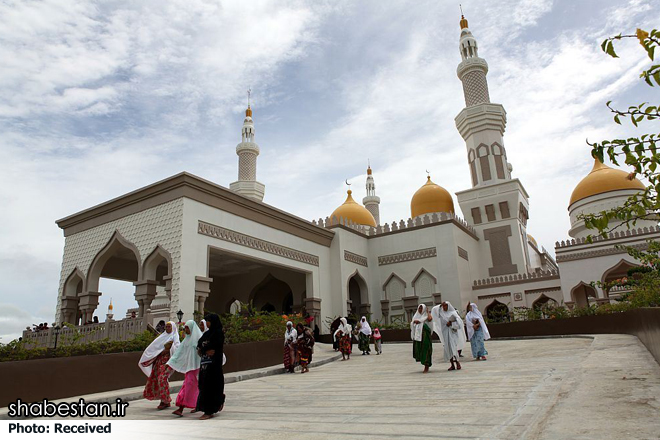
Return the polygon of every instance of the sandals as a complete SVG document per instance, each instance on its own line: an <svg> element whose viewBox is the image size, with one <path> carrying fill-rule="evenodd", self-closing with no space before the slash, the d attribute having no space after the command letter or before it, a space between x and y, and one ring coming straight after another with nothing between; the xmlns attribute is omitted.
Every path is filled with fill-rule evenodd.
<svg viewBox="0 0 660 440"><path fill-rule="evenodd" d="M178 409L174 411L171 413L180 417L184 416L183 415L182 409Z"/></svg>
<svg viewBox="0 0 660 440"><path fill-rule="evenodd" d="M158 405L157 410L162 410L167 408L171 406L170 404L160 403L162 404Z"/></svg>
<svg viewBox="0 0 660 440"><path fill-rule="evenodd" d="M210 414L204 414L198 419L201 420L206 420L210 419L214 417L214 415Z"/></svg>

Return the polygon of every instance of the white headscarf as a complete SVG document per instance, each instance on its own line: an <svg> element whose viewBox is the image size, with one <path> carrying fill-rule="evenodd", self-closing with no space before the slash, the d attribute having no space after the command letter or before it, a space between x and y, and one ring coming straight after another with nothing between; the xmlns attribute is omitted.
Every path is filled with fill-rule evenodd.
<svg viewBox="0 0 660 440"><path fill-rule="evenodd" d="M474 332L473 324L475 319L479 321L481 327L484 334L484 340L487 340L491 338L488 328L483 318L482 314L475 303L470 303L471 307L471 311L468 312L466 316L468 339L471 340L473 336Z"/></svg>
<svg viewBox="0 0 660 440"><path fill-rule="evenodd" d="M170 321L168 323L172 325L172 332L167 334L166 330L162 333L146 348L141 357L138 365L147 377L151 375L152 369L152 364L145 366L142 364L157 357L164 349L165 344L171 341L172 345L170 349L170 354L173 355L180 344L180 340L177 326L174 322Z"/></svg>
<svg viewBox="0 0 660 440"><path fill-rule="evenodd" d="M203 329L202 334L207 332L209 329L209 328L205 320L206 319L203 319L199 322L204 324L204 331Z"/></svg>
<svg viewBox="0 0 660 440"><path fill-rule="evenodd" d="M352 334L352 327L351 325L347 323L347 319L343 317L339 319L341 323L334 335L336 336L338 332L342 331L342 337L348 335Z"/></svg>
<svg viewBox="0 0 660 440"><path fill-rule="evenodd" d="M185 326L191 330L191 334L185 336L184 342L180 343L179 347L167 363L170 367L176 371L183 373L190 371L199 369L201 359L197 352L197 344L202 335L202 332L197 324L194 320L190 320L185 323Z"/></svg>
<svg viewBox="0 0 660 440"><path fill-rule="evenodd" d="M433 319L433 324L434 330L438 335L443 345L445 344L444 337L442 332L443 326L446 326L447 322L452 322L452 327L456 329L458 338L457 349L462 350L466 343L466 339L463 321L450 302L446 301L445 302L448 306L447 312L442 308L442 304L433 307L431 312Z"/></svg>
<svg viewBox="0 0 660 440"><path fill-rule="evenodd" d="M367 321L365 316L362 316L360 323L360 332L367 336L370 336L372 332L369 322Z"/></svg>
<svg viewBox="0 0 660 440"><path fill-rule="evenodd" d="M287 328L285 332L284 339L284 345L288 345L286 344L288 343L296 342L295 341L297 337L297 331L292 322L288 320L287 324ZM291 330L289 330L289 325L291 325Z"/></svg>
<svg viewBox="0 0 660 440"><path fill-rule="evenodd" d="M423 327L424 323L428 320L427 306L424 304L420 304L417 309L413 317L413 319L410 325L411 331L411 339L414 341L422 341ZM423 307L422 308L422 313L419 312L419 306ZM415 324L414 321L419 321L419 324Z"/></svg>

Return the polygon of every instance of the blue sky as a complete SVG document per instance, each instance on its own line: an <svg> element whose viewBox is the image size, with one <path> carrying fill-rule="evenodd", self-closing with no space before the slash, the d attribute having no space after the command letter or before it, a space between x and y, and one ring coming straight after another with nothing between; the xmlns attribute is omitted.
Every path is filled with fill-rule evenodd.
<svg viewBox="0 0 660 440"><path fill-rule="evenodd" d="M429 170L434 181L453 193L470 187L464 144L452 121L464 105L461 84L457 78L459 23L458 1L257 1L177 0L80 2L71 0L9 1L0 4L0 169L0 331L4 342L28 324L53 320L64 239L55 220L184 170L226 186L237 178L236 154L248 86L252 88L256 138L259 144L258 179L266 185L265 202L310 220L328 216L345 199L345 178L352 182L357 199L363 196L367 159L371 161L381 206L381 219L389 222L409 217L409 201ZM566 238L569 226L566 208L573 187L592 167L585 139L599 140L632 133L631 128L614 126L604 104L609 98L623 106L648 100L650 91L636 77L648 60L633 40L620 44L622 58L614 60L601 53L598 44L607 36L658 26L660 11L651 0L462 0L464 11L490 69L488 77L492 101L503 104L509 116L505 144L514 173L530 193L530 233L551 252L555 241ZM101 317L111 295L118 311L133 306L130 286L109 282L102 284Z"/></svg>

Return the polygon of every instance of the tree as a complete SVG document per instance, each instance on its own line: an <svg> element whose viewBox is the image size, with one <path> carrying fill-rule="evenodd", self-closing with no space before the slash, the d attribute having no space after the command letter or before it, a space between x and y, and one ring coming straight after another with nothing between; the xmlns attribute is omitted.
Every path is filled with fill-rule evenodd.
<svg viewBox="0 0 660 440"><path fill-rule="evenodd" d="M581 215L587 228L596 230L605 238L609 232L621 226L634 226L638 220L658 218L660 213L660 153L657 148L657 144L660 140L660 133L646 133L635 137L607 140L594 143L587 142L592 148L592 155L604 163L605 156L617 166L621 160L635 170L627 177L631 180L638 176L649 182L646 190L630 197L620 206L597 214ZM614 48L614 43L625 38L636 38L646 52L652 63L649 69L642 71L640 77L650 87L660 86L660 64L654 64L654 51L660 44L660 31L654 29L650 33L638 28L635 34L614 36L603 41L601 47L604 52L614 58L619 58ZM612 101L608 101L607 107L613 114L614 122L620 125L627 120L637 128L641 123L650 121L653 123L660 118L660 102L654 104L647 102L630 106L626 111L612 107ZM613 227L610 223L617 223Z"/></svg>

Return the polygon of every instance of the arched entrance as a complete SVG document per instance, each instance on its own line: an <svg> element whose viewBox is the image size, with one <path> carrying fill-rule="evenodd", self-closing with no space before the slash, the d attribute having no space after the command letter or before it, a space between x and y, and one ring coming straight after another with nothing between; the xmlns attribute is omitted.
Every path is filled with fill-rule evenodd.
<svg viewBox="0 0 660 440"><path fill-rule="evenodd" d="M349 278L347 284L347 289L349 302L348 313L350 315L356 315L359 319L362 315L366 315L370 313L370 307L368 299L368 294L366 281L364 279L357 269Z"/></svg>
<svg viewBox="0 0 660 440"><path fill-rule="evenodd" d="M291 298L291 308L293 303L293 295L290 286L285 282L274 277L270 272L252 291L250 296L253 306L256 310L283 313L288 313L283 309L288 303L288 298Z"/></svg>
<svg viewBox="0 0 660 440"><path fill-rule="evenodd" d="M543 308L543 307L547 305L552 306L557 306L557 301L542 294L538 299L533 302L532 306L534 309L539 310Z"/></svg>
<svg viewBox="0 0 660 440"><path fill-rule="evenodd" d="M487 306L485 310L487 318L490 323L504 322L508 322L510 319L509 314L509 310L507 306L495 299L492 303Z"/></svg>
<svg viewBox="0 0 660 440"><path fill-rule="evenodd" d="M84 275L77 266L67 278L63 286L61 312L61 323L77 324L80 318L79 305L79 300L84 290Z"/></svg>
<svg viewBox="0 0 660 440"><path fill-rule="evenodd" d="M571 296L573 301L577 307L585 307L589 306L590 298L597 299L597 293L595 288L583 282L582 282L571 290Z"/></svg>
<svg viewBox="0 0 660 440"><path fill-rule="evenodd" d="M603 275L601 280L604 285L608 285L614 281L619 280L628 276L628 271L635 267L639 267L640 265L622 259L621 261L609 269L605 271ZM616 296L621 293L628 290L627 286L619 286L612 294ZM609 298L612 288L603 288L604 292L605 298Z"/></svg>
<svg viewBox="0 0 660 440"><path fill-rule="evenodd" d="M81 294L80 305L82 323L92 321L96 309L101 295L99 285L101 278L127 282L135 284L140 278L142 270L140 264L141 259L137 247L123 237L117 230L107 244L96 256L90 266L87 277L85 291ZM126 289L134 293L134 299L138 300L139 308L139 315L143 316L145 308L147 308L155 295L155 285L153 289L153 294L149 299L147 294L138 298L137 287L134 291L132 285L125 285ZM126 291L122 288L122 294Z"/></svg>

